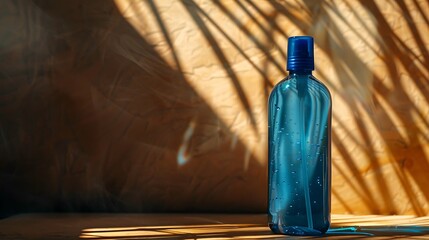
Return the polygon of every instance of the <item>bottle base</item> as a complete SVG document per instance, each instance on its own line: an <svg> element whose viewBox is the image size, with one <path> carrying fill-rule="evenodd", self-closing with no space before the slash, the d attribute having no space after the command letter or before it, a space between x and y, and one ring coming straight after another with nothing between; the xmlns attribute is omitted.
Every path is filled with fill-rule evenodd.
<svg viewBox="0 0 429 240"><path fill-rule="evenodd" d="M321 231L302 226L288 226L276 224L269 224L271 231L277 234L293 235L298 236L319 236L324 234L327 230L328 229L321 229Z"/></svg>

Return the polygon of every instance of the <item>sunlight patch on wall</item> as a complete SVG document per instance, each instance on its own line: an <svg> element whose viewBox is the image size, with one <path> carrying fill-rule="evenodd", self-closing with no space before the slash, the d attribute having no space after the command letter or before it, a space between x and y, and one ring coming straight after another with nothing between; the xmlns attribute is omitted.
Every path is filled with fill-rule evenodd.
<svg viewBox="0 0 429 240"><path fill-rule="evenodd" d="M124 16L142 37L152 43L163 59L176 69L179 64L187 82L211 108L217 116L231 131L230 139L232 147L236 138L246 146L247 152L244 160L246 169L250 156L254 157L260 164L264 165L266 160L266 92L270 90L261 88L267 79L263 80L262 75L271 75L269 82L278 81L284 76L279 70L284 69L285 61L284 56L280 56L278 51L267 53L258 48L255 44L269 44L266 48L272 48L273 43L265 43L272 40L271 36L259 39L263 34L256 35L249 39L243 32L242 27L255 28L256 24L248 17L239 19L245 26L239 25L231 19L225 19L225 13L220 10L229 11L234 2L217 5L209 2L204 2L204 12L197 3L185 6L179 1L152 1L160 11L159 15L151 10L148 4L137 1L117 0L116 4ZM259 69L261 74L254 75L255 67L263 65L267 58L281 59L281 68L273 70L271 66L274 62L268 63L267 70ZM235 10L234 16L245 16L245 12ZM216 25L219 18L224 19L221 26ZM168 36L162 33L162 24L167 31ZM172 41L172 47L168 46L168 41ZM285 45L281 46L284 52ZM178 62L175 62L175 55ZM265 26L268 21L264 21Z"/></svg>
<svg viewBox="0 0 429 240"><path fill-rule="evenodd" d="M215 114L219 124L215 127L227 129L227 137L214 136L215 141L205 144L204 152L215 149L217 142L222 141L230 146L232 151L241 143L247 148L238 155L245 171L251 165L249 159L255 159L262 165L266 165L267 153L267 123L266 106L268 95L274 85L285 76L286 39L291 35L315 35L316 67L315 75L330 88L333 100L333 157L335 164L333 187L337 192L341 192L341 199L333 196L333 212L348 209L361 213L369 213L376 210L385 213L425 213L418 208L412 198L419 194L429 200L429 191L422 189L426 181L419 168L410 166L406 169L411 179L404 178L402 162L419 162L422 170L427 168L429 140L424 133L428 132L428 81L429 73L425 65L428 61L427 49L429 44L423 33L428 29L427 13L429 9L427 1L416 1L388 3L381 1L363 3L359 1L351 2L285 1L280 3L276 1L241 2L231 1L145 1L115 0L127 20L145 40L152 44L161 57L172 67L181 72L186 82ZM200 122L189 124L177 156L178 165L183 165L190 159L188 134L193 128L200 130ZM341 201L357 203L344 208L339 206ZM410 204L403 208L399 203L406 199ZM415 182L420 188L407 189Z"/></svg>

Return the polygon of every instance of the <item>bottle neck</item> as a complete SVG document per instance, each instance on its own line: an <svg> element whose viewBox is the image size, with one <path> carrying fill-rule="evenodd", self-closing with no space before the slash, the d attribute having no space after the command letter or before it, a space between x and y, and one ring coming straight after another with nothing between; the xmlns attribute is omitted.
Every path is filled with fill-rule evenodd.
<svg viewBox="0 0 429 240"><path fill-rule="evenodd" d="M310 70L290 70L289 73L290 76L305 76L312 75L312 71Z"/></svg>

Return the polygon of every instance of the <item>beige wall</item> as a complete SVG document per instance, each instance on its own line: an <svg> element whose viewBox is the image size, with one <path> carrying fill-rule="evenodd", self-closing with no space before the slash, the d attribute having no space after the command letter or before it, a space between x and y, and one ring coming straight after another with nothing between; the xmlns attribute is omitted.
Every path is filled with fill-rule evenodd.
<svg viewBox="0 0 429 240"><path fill-rule="evenodd" d="M425 1L193 1L143 1L133 0L56 1L50 0L0 2L1 43L0 48L0 155L0 209L3 215L23 211L239 211L264 212L266 207L267 172L266 133L266 101L271 88L285 75L286 40L289 36L306 34L314 36L316 44L316 76L330 88L333 98L333 168L332 213L379 214L411 214L424 215L429 213L429 39L429 4Z"/></svg>

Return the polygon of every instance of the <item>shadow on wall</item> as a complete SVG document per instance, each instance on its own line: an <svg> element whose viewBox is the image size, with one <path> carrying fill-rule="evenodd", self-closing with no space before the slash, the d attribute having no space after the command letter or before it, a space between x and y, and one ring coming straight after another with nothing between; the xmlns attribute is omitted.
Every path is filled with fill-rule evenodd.
<svg viewBox="0 0 429 240"><path fill-rule="evenodd" d="M245 170L244 165L246 149L222 121L185 80L178 61L175 69L162 59L152 45L139 35L118 12L114 3L110 1L77 1L69 2L37 1L2 2L2 10L10 14L2 19L2 26L8 26L11 32L18 27L19 31L8 36L10 40L2 49L2 88L1 131L2 135L1 162L1 211L3 216L24 211L162 211L248 212L263 211L265 205L266 179L265 166L253 161L251 154ZM157 10L152 2L148 7ZM234 71L229 71L233 80Z"/></svg>
<svg viewBox="0 0 429 240"><path fill-rule="evenodd" d="M389 7L397 7L397 13L405 17L404 23L392 28L392 19L386 19L390 14L374 2L369 3L361 1L360 6L376 23L376 27L372 29L365 20L361 19L353 6L348 6L351 14L355 15L362 29L353 30L356 37L355 41L362 41L366 48L378 47L372 51L379 61L353 54L354 49L346 44L345 34L333 24L328 25L330 36L328 48L320 48L334 59L336 73L339 77L340 83L335 91L348 105L350 109L354 109L352 121L356 128L345 135L359 137L353 140L354 144L370 162L366 168L372 170L370 176L365 176L368 170L357 169L361 156L352 154L339 136L338 129L345 130L348 126L337 119L338 127L333 130L333 143L346 164L342 167L334 161L337 172L343 176L371 213L384 214L416 214L421 216L428 213L427 203L429 199L428 179L425 174L429 169L427 153L428 147L428 117L429 75L426 67L428 63L428 43L422 40L424 29L428 30L427 20L421 6L427 14L429 7L422 1L415 1L406 5L402 1ZM323 9L334 13L335 17L345 20L346 16L335 6L327 4ZM364 90L351 95L347 88L352 80L355 90ZM342 171L345 167L349 173L353 173L354 183ZM375 44L369 43L364 34L369 33L371 39L375 40ZM362 72L370 72L369 79L362 79ZM335 197L341 199L340 192L334 192ZM345 208L354 208L344 202ZM366 87L357 85L370 83ZM402 204L406 200L407 208ZM422 24L420 17L425 18ZM334 50L341 48L341 52ZM420 29L415 28L419 25Z"/></svg>
<svg viewBox="0 0 429 240"><path fill-rule="evenodd" d="M227 2L177 1L172 8L155 1L78 1L67 3L50 0L4 1L0 2L2 32L0 90L0 210L2 216L28 211L145 211L264 212L266 207L266 161L264 153L266 142L266 100L273 85L284 74L285 41L289 35L309 34L315 37L319 59L316 75L326 82L334 96L333 149L333 212L388 214L428 214L428 186L429 120L428 45L421 31L429 26L427 2L386 3L391 8L381 9L378 2L372 3L362 2L346 3L305 1L300 2L252 1ZM201 42L191 43L200 46L188 56L183 56L179 31L186 36L200 35ZM166 13L174 15L174 10L190 20L186 27L175 29L171 22L180 24L180 19L166 19ZM394 26L388 16L392 12L405 17ZM207 61L200 64L192 61L195 56ZM254 146L249 143L250 136L256 136Z"/></svg>

